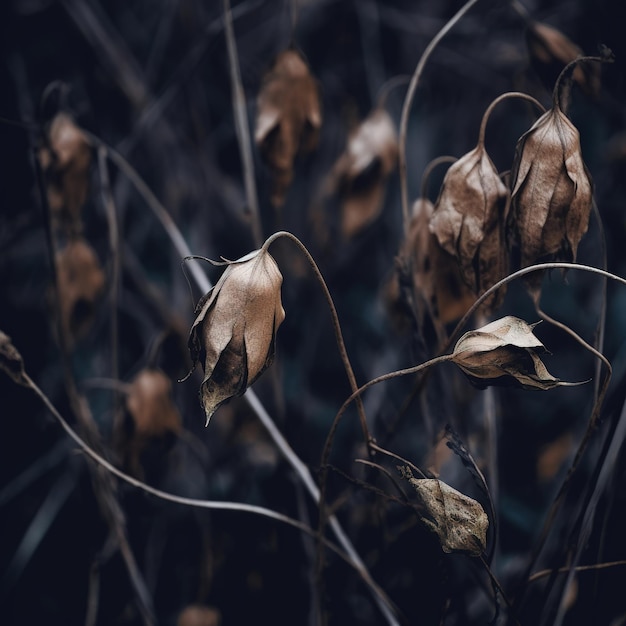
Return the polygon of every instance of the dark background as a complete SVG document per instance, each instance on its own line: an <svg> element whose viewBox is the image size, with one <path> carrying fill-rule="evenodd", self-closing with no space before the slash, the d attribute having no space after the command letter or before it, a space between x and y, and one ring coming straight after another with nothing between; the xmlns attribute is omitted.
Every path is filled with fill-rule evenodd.
<svg viewBox="0 0 626 626"><path fill-rule="evenodd" d="M242 172L234 126L221 1L214 0L104 1L6 0L0 9L0 326L23 355L27 371L71 423L75 422L66 393L50 303L51 276L45 221L31 156L42 126L60 107L71 112L78 124L120 150L165 205L195 254L236 259L255 247L247 224ZM296 162L294 181L280 213L269 204L270 175L255 151L255 172L265 235L282 228L299 236L317 260L335 299L358 382L430 358L388 301L388 286L402 236L399 177L389 177L383 213L348 242L337 236L337 201L318 202L321 184L345 145L348 130L369 113L385 80L412 73L427 43L462 4L448 1L301 0L294 39L320 85L324 121L317 152ZM97 625L142 624L120 553L111 548L86 461L33 394L2 375L0 385L0 624L85 624L91 580L98 580ZM129 540L152 600L158 624L174 624L185 606L200 603L220 613L223 626L248 623L311 624L319 604L330 624L385 623L355 573L338 559L328 557L321 602L313 578L314 544L291 528L249 514L202 511L162 502L120 483L117 496L125 513ZM482 113L492 99L507 90L525 90L549 105L554 73L530 63L523 20L507 2L480 1L440 44L427 64L411 113L407 145L409 195L416 198L425 164L440 154L462 155L474 146ZM173 388L186 436L151 441L141 457L142 480L180 496L258 503L316 526L318 512L243 400L223 406L205 431L197 376ZM414 513L331 471L330 499L339 498L338 516L374 576L411 624L486 623L496 611L489 581L476 558L443 554L434 536L420 525ZM563 479L591 410L593 388L588 385L545 392L497 390L498 469L488 480L497 495L500 536L493 571L513 598L551 501ZM254 387L287 439L315 475L330 422L349 392L322 293L293 247L283 241L272 249L284 275L283 302L287 317L278 334L277 361ZM176 253L156 219L122 173L110 167L124 257L118 314L120 379L128 382L144 366L158 335L168 332L157 363L174 381L187 372L186 335L193 318L193 303ZM609 271L626 277L625 233L626 169L624 42L621 6L608 0L524 2L531 16L559 29L591 55L601 43L613 49L617 62L602 68L602 88L594 97L574 87L570 116L578 128L605 230ZM375 388L364 397L373 432L381 444L426 469L444 424L452 424L485 471L486 440L480 395L448 364L432 372L422 400L407 401L414 381L403 378ZM535 569L563 566L571 530L624 401L626 290L608 284L605 351L615 371L600 425ZM248 0L233 3L234 26L250 121L263 74L290 40L288 3ZM107 448L111 448L112 394L89 386L88 379L110 376L110 308L103 298L89 333L79 341L71 358L79 388L85 393ZM558 272L545 280L543 307L592 341L602 304L601 280L571 271L564 280ZM623 624L626 618L623 566L579 575L565 624ZM596 511L596 521L580 564L624 560L624 458L617 456ZM535 119L522 103L511 102L496 108L487 132L487 148L498 170L509 170L516 141ZM594 378L596 361L565 334L542 323L537 332L552 354L545 359L550 372L566 381ZM349 412L337 436L332 465L390 494L395 487L378 472L367 472L352 459L365 457L355 412ZM96 168L83 215L86 236L109 273L108 234ZM518 614L521 624L553 623L559 583L547 601L537 583ZM458 459L452 455L442 465L442 478L466 494L482 497ZM511 286L501 312L535 322L536 315L522 285ZM602 265L600 232L594 220L579 249L579 262ZM390 93L386 108L398 125L406 87ZM41 96L53 80L66 84L62 101ZM441 167L431 178L431 200L444 173ZM395 463L377 458L395 476ZM207 269L214 282L220 271Z"/></svg>

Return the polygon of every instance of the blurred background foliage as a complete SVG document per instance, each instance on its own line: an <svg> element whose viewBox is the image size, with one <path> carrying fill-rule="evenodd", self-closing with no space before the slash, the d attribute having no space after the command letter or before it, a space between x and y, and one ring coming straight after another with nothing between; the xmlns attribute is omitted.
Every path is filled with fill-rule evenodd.
<svg viewBox="0 0 626 626"><path fill-rule="evenodd" d="M164 204L195 255L235 259L254 249L234 121L222 4L216 0L6 0L0 8L0 326L22 353L28 372L72 423L76 422L66 390L55 321L47 228L33 160L39 130L61 109L72 114L76 123L118 150ZM341 231L341 195L324 191L350 132L372 111L386 80L412 73L425 46L461 5L460 1L300 0L294 33L287 1L247 0L233 2L232 14L251 132L264 73L293 39L319 84L324 119L316 151L296 160L294 178L280 210L271 206L271 175L255 149L254 164L264 236L282 228L297 234L316 258L335 300L358 382L433 357L433 336L423 341L393 294L394 261L403 238L398 173L388 176L381 213L347 238ZM78 388L86 397L110 458L149 484L179 495L262 504L316 527L318 511L245 402L238 398L219 410L207 430L197 396L199 374L177 385L190 366L186 343L198 291L191 298L179 257L158 221L121 170L109 167L119 226L118 373L126 385L148 365L159 367L171 382L173 402L158 429L142 438L125 403L101 382L112 378L110 279L113 265L102 183L94 156L83 214L83 235L93 248L108 281L89 327L72 348L71 363ZM144 623L122 558L103 518L87 463L32 394L1 376L0 381L0 623L14 626L38 623L124 625ZM313 577L315 543L287 526L241 513L200 511L162 502L121 483L116 495L125 514L129 542L160 624L313 624L319 605L329 624L378 624L384 621L356 574L341 561L328 555L321 601ZM490 442L484 419L484 397L447 363L432 371L418 394L411 376L379 385L363 396L372 431L379 443L487 505L464 466L440 440L444 425L451 424L487 475L499 518L498 548L491 567L513 598L553 497L561 483L591 411L593 385L535 393L510 389L496 390L497 446ZM477 559L445 554L411 509L386 500L352 478L395 495L394 485L383 475L353 462L367 456L355 411L350 410L339 430L332 457L328 499L374 576L411 624L486 623L496 610L488 578ZM426 67L409 119L407 151L409 197L416 199L425 165L440 154L462 155L475 145L483 110L504 90L526 90L548 106L556 71L529 56L524 18L507 2L480 1L438 46ZM278 334L276 363L253 387L297 454L317 474L322 447L333 417L351 391L338 355L326 304L308 266L290 242L279 242L271 249L284 275L283 300L287 316ZM580 134L606 236L608 269L626 277L625 233L626 167L624 40L617 3L606 0L522 0L530 16L560 30L590 55L601 42L614 50L617 62L601 71L601 88L594 95L575 86L569 113ZM606 458L605 439L622 411L626 370L625 288L607 285L605 351L615 370L601 423L535 568L564 566L568 539L599 461ZM602 306L602 282L595 276L555 273L544 280L543 308L592 342ZM624 455L618 455L596 508L595 524L580 563L625 560ZM624 624L626 603L611 590L626 579L623 566L578 575L564 623ZM498 170L509 170L517 139L535 119L525 103L512 101L497 108L487 129L487 149ZM549 349L548 369L563 380L595 378L595 360L564 333L543 323L536 332ZM518 616L522 624L552 623L562 577L547 601L540 582L531 587ZM513 284L499 313L536 321L535 311L521 284ZM577 257L585 264L602 265L601 236L594 218ZM407 84L391 89L384 106L397 126ZM434 202L446 168L436 169L427 191ZM377 173L370 171L358 182L367 189ZM395 462L376 457L395 476ZM221 270L205 266L214 283ZM487 460L496 455L495 474ZM124 427L115 433L116 414Z"/></svg>

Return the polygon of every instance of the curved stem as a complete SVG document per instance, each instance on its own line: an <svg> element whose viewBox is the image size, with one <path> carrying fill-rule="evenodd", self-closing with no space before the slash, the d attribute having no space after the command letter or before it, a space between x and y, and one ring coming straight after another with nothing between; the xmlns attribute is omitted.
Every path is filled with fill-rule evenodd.
<svg viewBox="0 0 626 626"><path fill-rule="evenodd" d="M620 566L626 566L626 560L617 560L619 561L614 561L594 564L577 566L573 568L575 572L594 571ZM555 570L547 569L536 572L528 578L527 582L531 583L550 576ZM556 570L557 574L567 573L570 571L571 567L561 567Z"/></svg>
<svg viewBox="0 0 626 626"><path fill-rule="evenodd" d="M423 52L414 72L403 104L399 134L399 166L402 204L404 231L408 232L410 220L407 180L406 147L409 112L424 68L432 52L443 38L469 10L479 0L468 0L461 8L444 26L434 37Z"/></svg>
<svg viewBox="0 0 626 626"><path fill-rule="evenodd" d="M449 163L451 164L458 160L457 157L449 155L444 155L435 158L428 163L425 168L422 177L420 192L420 197L423 199L427 199L428 195L428 184L430 176L433 170L438 166L445 163Z"/></svg>
<svg viewBox="0 0 626 626"><path fill-rule="evenodd" d="M401 75L395 76L389 79L380 87L376 96L376 108L381 109L385 107L387 98L392 90L409 82L411 78L411 75Z"/></svg>
<svg viewBox="0 0 626 626"><path fill-rule="evenodd" d="M478 146L484 146L486 128L489 118L495 107L504 100L511 98L518 98L526 100L534 105L544 114L546 110L545 107L536 99L528 94L521 92L506 92L495 98L486 109L483 115L479 131Z"/></svg>
<svg viewBox="0 0 626 626"><path fill-rule="evenodd" d="M560 109L565 114L568 106L569 87L572 79L572 75L576 65L582 62L587 62L591 61L598 62L613 62L612 56L601 57L603 56L580 56L566 65L560 73L555 83L553 94L553 106Z"/></svg>
<svg viewBox="0 0 626 626"><path fill-rule="evenodd" d="M232 15L229 0L223 0L225 33L229 60L232 96L234 112L235 126L243 169L247 206L252 222L251 226L255 245L260 246L263 240L262 229L258 204L254 170L254 165L245 99L234 32Z"/></svg>
<svg viewBox="0 0 626 626"><path fill-rule="evenodd" d="M356 380L346 348L337 312L332 297L325 281L315 261L304 244L294 235L287 231L280 231L270 236L263 245L262 251L266 251L273 242L282 237L286 238L294 242L300 249L307 259L323 291L330 310L337 344L340 356L344 366L353 394L359 389ZM357 408L363 433L365 444L368 445L370 440L370 436L364 407L361 398L357 395L355 397L357 401Z"/></svg>

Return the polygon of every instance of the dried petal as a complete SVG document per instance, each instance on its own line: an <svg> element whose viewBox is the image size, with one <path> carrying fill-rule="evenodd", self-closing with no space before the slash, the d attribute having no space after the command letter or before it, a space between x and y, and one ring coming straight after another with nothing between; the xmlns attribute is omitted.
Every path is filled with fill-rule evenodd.
<svg viewBox="0 0 626 626"><path fill-rule="evenodd" d="M134 423L134 433L136 437L144 439L163 436L169 433L177 433L181 430L182 420L180 414L173 401L172 394L171 382L161 370L151 369L143 369L135 377L131 383L126 401L126 405Z"/></svg>
<svg viewBox="0 0 626 626"><path fill-rule="evenodd" d="M578 244L587 230L592 201L592 183L582 158L578 131L557 105L540 117L534 125L519 139L512 171L511 232L520 250L520 260L522 267L547 259L575 260Z"/></svg>
<svg viewBox="0 0 626 626"><path fill-rule="evenodd" d="M255 133L255 141L272 171L273 185L271 200L275 208L284 204L284 197L293 177L293 162L298 153L312 151L316 146L322 121L320 100L317 85L301 55L292 48L279 54L272 68L265 77L258 97Z"/></svg>
<svg viewBox="0 0 626 626"><path fill-rule="evenodd" d="M69 242L64 248L59 251L56 258L58 279L58 290L61 313L61 320L68 338L76 338L81 336L86 332L94 318L96 302L104 291L105 277L97 257L91 246L82 237Z"/></svg>
<svg viewBox="0 0 626 626"><path fill-rule="evenodd" d="M421 517L422 522L431 530L437 534L443 551L447 553L460 552L473 556L480 556L486 549L486 535L489 524L488 518L480 503L454 489L439 479L420 479L410 478L409 482L414 487L429 515Z"/></svg>
<svg viewBox="0 0 626 626"><path fill-rule="evenodd" d="M281 302L281 292L282 276L272 256L267 252L256 251L228 265L217 284L198 304L196 311L197 315L190 332L189 347L194 367L199 359L203 364L205 375L201 388L201 399L207 418L207 425L212 415L220 404L233 397L242 395L271 363L274 357L276 332L285 315Z"/></svg>
<svg viewBox="0 0 626 626"><path fill-rule="evenodd" d="M53 214L63 227L67 229L69 234L77 234L82 230L81 221L81 211L87 197L89 182L89 171L92 153L88 139L68 114L61 112L51 122L46 139L47 143L39 152L39 158L46 177L48 202Z"/></svg>
<svg viewBox="0 0 626 626"><path fill-rule="evenodd" d="M479 144L476 148L462 157L451 166L446 174L429 228L436 236L443 249L457 259L465 283L477 294L482 293L505 274L500 274L506 266L506 250L504 244L504 216L509 195L483 145Z"/></svg>
<svg viewBox="0 0 626 626"><path fill-rule="evenodd" d="M348 240L377 218L382 209L384 198L386 180L396 166L398 155L397 133L392 119L384 109L375 109L369 115L350 135L344 152L336 162L331 175L331 191L340 195L342 204L341 231L344 238Z"/></svg>
<svg viewBox="0 0 626 626"><path fill-rule="evenodd" d="M23 361L21 355L12 343L11 338L0 330L0 370L4 371L15 383L25 386L27 386Z"/></svg>
<svg viewBox="0 0 626 626"><path fill-rule="evenodd" d="M563 33L557 29L544 23L536 21L531 21L526 32L527 43L531 61L535 70L545 81L546 85L551 86L555 81L563 67L583 54L582 49L573 42ZM586 93L597 95L600 88L600 75L599 66L593 63L586 63L578 66L574 71L573 78Z"/></svg>
<svg viewBox="0 0 626 626"><path fill-rule="evenodd" d="M545 352L545 347L532 332L534 327L513 316L506 316L476 330L467 332L459 339L453 351L452 360L468 377L472 383L481 388L491 385L515 385L527 389L540 389L545 390L560 386L579 384L563 382L550 374L536 352Z"/></svg>

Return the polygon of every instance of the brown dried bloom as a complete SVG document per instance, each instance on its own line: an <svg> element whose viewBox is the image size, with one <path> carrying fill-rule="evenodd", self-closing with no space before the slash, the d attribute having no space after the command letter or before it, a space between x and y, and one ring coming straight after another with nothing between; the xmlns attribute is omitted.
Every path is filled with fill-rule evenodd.
<svg viewBox="0 0 626 626"><path fill-rule="evenodd" d="M341 196L341 231L344 238L349 239L377 218L383 207L386 180L395 168L398 157L398 142L396 129L393 120L384 108L376 108L350 133L345 150L335 164L331 176L331 190Z"/></svg>
<svg viewBox="0 0 626 626"><path fill-rule="evenodd" d="M465 333L456 344L451 359L468 377L472 383L481 388L491 385L512 386L519 386L526 389L538 389L545 390L560 386L579 384L563 382L549 374L537 353L546 351L545 347L533 333L534 326L514 316L506 316L476 330Z"/></svg>
<svg viewBox="0 0 626 626"><path fill-rule="evenodd" d="M87 137L68 114L61 112L56 115L50 124L46 137L46 145L39 150L39 159L47 180L47 198L51 211L62 227L68 230L69 234L77 234L82 230L81 219L81 211L87 197L89 182L89 170L91 163L92 151Z"/></svg>
<svg viewBox="0 0 626 626"><path fill-rule="evenodd" d="M205 411L208 425L211 416L222 403L235 396L241 396L271 363L274 357L276 333L285 316L281 301L282 274L272 256L265 249L251 253L233 262L228 262L228 266L217 283L200 301L196 309L196 318L192 326L188 343L194 367L200 359L204 368L205 376L200 389L201 401Z"/></svg>
<svg viewBox="0 0 626 626"><path fill-rule="evenodd" d="M296 154L309 152L316 148L322 121L321 107L317 84L303 58L296 50L288 49L278 55L272 68L265 77L257 101L257 112L255 132L255 141L259 148L262 156L270 166L273 177L272 204L277 208L284 203L285 195L293 177L293 164Z"/></svg>
<svg viewBox="0 0 626 626"><path fill-rule="evenodd" d="M97 301L103 292L105 285L105 276L97 256L92 247L83 238L78 238L71 241L57 253L56 260L57 265L58 293L61 315L61 319L66 335L70 340L82 336L87 330L91 324L95 315Z"/></svg>
<svg viewBox="0 0 626 626"><path fill-rule="evenodd" d="M457 258L464 282L478 295L504 276L506 255L503 226L509 193L487 153L483 143L479 142L478 146L462 157L450 167L447 173L430 222L430 228L445 251Z"/></svg>

